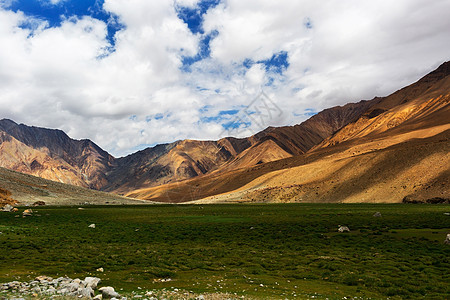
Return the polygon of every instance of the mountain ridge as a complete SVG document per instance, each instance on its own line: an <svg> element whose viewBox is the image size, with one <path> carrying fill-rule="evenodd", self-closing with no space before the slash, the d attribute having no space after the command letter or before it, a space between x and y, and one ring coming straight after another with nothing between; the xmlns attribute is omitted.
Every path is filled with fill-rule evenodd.
<svg viewBox="0 0 450 300"><path fill-rule="evenodd" d="M73 140L62 131L18 124L8 119L0 120L0 166L22 172L61 182L138 198L177 202L188 194L191 201L211 196L218 193L228 193L250 183L246 180L239 180L240 176L251 181L264 175L260 172L270 172L312 163L334 153L348 159L348 149L359 149L360 154L367 153L367 147L380 150L371 140L384 139L381 143L385 148L408 141L405 136L416 136L422 139L429 138L430 131L436 135L447 130L449 110L450 62L445 62L438 68L412 84L397 91L390 95L328 108L295 126L269 127L249 137L243 138L226 137L215 141L182 140L147 148L117 159L89 140Z"/></svg>
<svg viewBox="0 0 450 300"><path fill-rule="evenodd" d="M150 147L120 158L115 158L88 139L74 140L61 130L43 128L18 124L11 120L5 119L0 120L0 167L3 167L52 180L95 189L124 194L136 189L155 186L188 179L212 172L222 172L303 154L316 144L355 118L371 105L372 101L361 101L327 109L313 116L306 121L294 126L270 127L252 136L245 138L226 137L216 141L182 140Z"/></svg>
<svg viewBox="0 0 450 300"><path fill-rule="evenodd" d="M449 135L450 129L450 107L449 103L450 91L449 62L439 68L422 79L386 97L374 98L364 113L322 141L302 155L284 159L241 170L234 170L224 175L208 176L193 179L175 184L139 190L127 194L128 196L161 201L176 201L188 195L190 200L202 199L199 203L233 202L240 201L283 201L288 198L292 201L353 202L357 199L372 202L401 202L405 196L423 200L428 197L439 197L450 198L448 187L450 159ZM378 111L383 104L386 108ZM341 170L347 175L340 176ZM415 172L422 176L414 176Z"/></svg>

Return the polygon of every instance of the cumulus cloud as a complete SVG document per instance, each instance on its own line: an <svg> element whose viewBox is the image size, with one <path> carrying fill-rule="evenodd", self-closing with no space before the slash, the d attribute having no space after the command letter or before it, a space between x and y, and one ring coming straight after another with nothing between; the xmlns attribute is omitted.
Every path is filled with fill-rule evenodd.
<svg viewBox="0 0 450 300"><path fill-rule="evenodd" d="M124 26L110 38L108 22L91 15L63 15L59 25L50 26L45 19L9 9L11 1L0 0L0 45L7 45L0 48L0 94L1 116L32 125L64 129L73 138L89 138L119 157L146 146L185 138L216 139L228 133L223 125L232 121L235 115L223 111L241 111L263 90L283 112L282 118L268 120L266 125L291 125L301 122L312 112L332 106L388 94L416 80L449 58L450 38L450 21L446 15L450 8L450 1L403 0L393 1L314 1L224 0L206 10L202 17L202 32L193 32L178 14L177 7L188 7L194 9L203 3L196 0L158 1L136 0L105 0L101 8ZM246 133L235 131L235 135L244 135L263 129L260 125L249 123ZM48 0L53 4L63 5L70 0Z"/></svg>

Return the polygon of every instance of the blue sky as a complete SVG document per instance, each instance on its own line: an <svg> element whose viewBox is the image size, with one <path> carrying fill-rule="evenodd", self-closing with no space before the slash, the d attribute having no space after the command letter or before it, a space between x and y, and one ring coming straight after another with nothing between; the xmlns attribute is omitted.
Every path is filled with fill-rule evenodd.
<svg viewBox="0 0 450 300"><path fill-rule="evenodd" d="M102 8L104 1L102 0L64 0L54 4L50 1L40 0L15 0L8 8L15 12L20 11L24 12L28 16L47 21L50 27L58 27L66 19L72 17L78 17L89 16L101 20L107 24L108 32L108 40L114 45L114 34L125 26L119 22L116 15L107 12Z"/></svg>
<svg viewBox="0 0 450 300"><path fill-rule="evenodd" d="M253 134L267 127L298 124L319 111L328 107L386 95L416 80L448 59L450 21L446 14L450 9L449 1L406 0L390 1L349 0L344 3L340 1L286 0L280 1L258 0L163 0L159 1L137 0L0 0L0 92L1 118L8 118L30 125L62 129L75 139L89 138L118 157L150 145L184 139L217 139L226 135L243 136ZM272 118L249 116L246 109L263 92L283 112Z"/></svg>

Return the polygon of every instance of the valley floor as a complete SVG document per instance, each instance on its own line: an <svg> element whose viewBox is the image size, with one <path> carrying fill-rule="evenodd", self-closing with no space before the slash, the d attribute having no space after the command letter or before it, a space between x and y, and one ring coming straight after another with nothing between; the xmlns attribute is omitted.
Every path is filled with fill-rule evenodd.
<svg viewBox="0 0 450 300"><path fill-rule="evenodd" d="M450 230L450 205L374 204L261 204L235 205L171 205L127 206L49 207L35 208L32 216L22 217L22 209L15 213L0 212L0 283L14 281L30 281L40 274L58 278L65 275L71 278L91 276L101 277L103 286L113 286L122 294L133 295L132 291L171 291L190 292L196 295L229 295L255 299L308 299L340 299L354 297L377 299L448 299L450 295L450 245L443 243ZM350 232L338 232L339 226L348 226ZM377 211L382 215L375 217Z"/></svg>

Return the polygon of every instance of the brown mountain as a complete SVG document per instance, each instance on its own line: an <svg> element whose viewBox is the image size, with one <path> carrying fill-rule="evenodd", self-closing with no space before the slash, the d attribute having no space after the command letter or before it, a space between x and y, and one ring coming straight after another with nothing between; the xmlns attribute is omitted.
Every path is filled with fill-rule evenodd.
<svg viewBox="0 0 450 300"><path fill-rule="evenodd" d="M182 182L131 192L130 196L161 201L181 201L203 199L199 202L269 201L282 202L288 201L329 202L400 202L404 197L420 200L436 197L450 198L449 184L450 176L450 119L449 102L450 90L449 63L447 62L434 71L417 82L387 97L374 99L368 103L364 101L365 111L357 113L354 119L340 128L336 126L336 132L330 131L330 136L304 154L252 167L236 169L227 172L210 174ZM315 117L324 117L323 113Z"/></svg>
<svg viewBox="0 0 450 300"><path fill-rule="evenodd" d="M387 97L381 99L367 110L363 115L354 122L343 128L334 135L328 138L314 148L325 147L350 140L362 138L371 138L388 131L390 135L397 134L401 132L409 132L420 129L429 128L435 126L448 124L450 116L448 102L449 104L450 76L450 62L446 62L437 69L424 77L417 82L398 91Z"/></svg>
<svg viewBox="0 0 450 300"><path fill-rule="evenodd" d="M0 166L57 181L123 194L144 199L175 202L208 198L204 201L258 200L271 199L282 201L289 199L301 199L311 201L357 201L362 196L354 191L368 191L369 179L373 182L391 177L390 183L395 183L394 166L398 166L398 170L407 173L407 166L415 166L417 171L428 174L417 179L421 183L413 189L405 188L400 194L390 193L389 201L398 201L401 194L418 195L418 186L426 186L428 181L447 174L448 169L435 167L425 171L430 155L442 163L430 159L439 166L448 161L448 145L446 133L448 129L449 63L446 63L417 82L387 97L353 103L324 110L299 125L274 128L270 127L248 138L226 138L216 141L203 141L185 140L146 149L122 158L114 158L89 140L72 140L62 131L19 125L9 120L0 120ZM423 195L442 193L437 180ZM393 186L379 185L373 193L387 191ZM365 177L366 172L376 169L379 177ZM405 159L402 166L398 156L415 157L414 161Z"/></svg>
<svg viewBox="0 0 450 300"><path fill-rule="evenodd" d="M99 189L107 183L106 172L114 165L114 158L95 144L89 140L74 140L70 138L62 131L28 126L21 124L19 125L10 120L4 119L0 121L0 167L2 167L21 172L64 183L97 189Z"/></svg>
<svg viewBox="0 0 450 300"><path fill-rule="evenodd" d="M5 119L0 120L0 166L17 171L64 183L124 194L136 190L184 180L213 172L225 172L240 168L244 168L302 154L359 116L378 100L374 100L340 106L325 110L299 125L275 128L271 127L248 138L226 138L216 141L205 141L185 140L157 146L143 150L122 158L113 157L89 140L72 140L63 131L28 126Z"/></svg>
<svg viewBox="0 0 450 300"><path fill-rule="evenodd" d="M372 100L333 108L325 110L299 125L275 128L271 127L248 138L224 138L217 141L205 141L185 140L146 149L115 161L116 166L107 176L109 183L104 190L125 193L138 189L176 182L215 172L224 172L240 168L244 168L297 155L304 153L339 129L358 117L377 100Z"/></svg>

